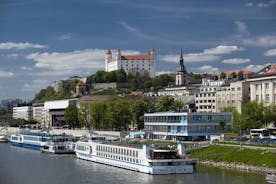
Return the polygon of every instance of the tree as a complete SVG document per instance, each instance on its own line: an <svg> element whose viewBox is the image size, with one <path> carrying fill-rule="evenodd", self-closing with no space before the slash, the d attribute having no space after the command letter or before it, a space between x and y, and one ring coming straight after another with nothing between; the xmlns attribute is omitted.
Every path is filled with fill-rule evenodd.
<svg viewBox="0 0 276 184"><path fill-rule="evenodd" d="M90 118L89 125L94 128L97 129L108 129L109 127L108 121L106 121L107 117L106 119L107 102L105 101L93 101L95 102L91 102L89 107L90 109Z"/></svg>
<svg viewBox="0 0 276 184"><path fill-rule="evenodd" d="M89 105L87 104L83 104L81 103L78 109L78 117L80 124L81 127L85 127L89 129L91 128L91 124L89 122Z"/></svg>
<svg viewBox="0 0 276 184"><path fill-rule="evenodd" d="M219 129L220 131L224 131L226 127L226 125L225 120L219 120Z"/></svg>
<svg viewBox="0 0 276 184"><path fill-rule="evenodd" d="M220 79L225 79L226 78L226 74L223 72L221 72L220 77Z"/></svg>
<svg viewBox="0 0 276 184"><path fill-rule="evenodd" d="M232 114L232 131L236 133L239 133L241 121L241 116L238 112L234 107L228 107L226 108L225 108L221 111L224 112L231 112Z"/></svg>
<svg viewBox="0 0 276 184"><path fill-rule="evenodd" d="M65 110L64 117L66 122L69 126L73 128L80 127L78 116L78 110L76 106L77 105L70 104Z"/></svg>
<svg viewBox="0 0 276 184"><path fill-rule="evenodd" d="M155 107L157 111L161 111L178 110L178 111L183 107L183 103L182 103L177 100L176 100L171 96L163 96L159 98L155 104Z"/></svg>
<svg viewBox="0 0 276 184"><path fill-rule="evenodd" d="M137 125L137 129L139 129L139 130L144 128L144 113L148 112L152 105L148 99L146 98L142 98L133 102L130 107L132 115L133 120Z"/></svg>
<svg viewBox="0 0 276 184"><path fill-rule="evenodd" d="M238 78L237 77L237 74L234 72L231 73L231 78L234 79Z"/></svg>
<svg viewBox="0 0 276 184"><path fill-rule="evenodd" d="M131 121L132 118L129 106L130 107L131 102L129 99L117 98L118 99L113 99L110 101L108 101L107 105L106 116L111 127L113 129L121 131L122 130L126 130L128 129L128 125L132 122Z"/></svg>

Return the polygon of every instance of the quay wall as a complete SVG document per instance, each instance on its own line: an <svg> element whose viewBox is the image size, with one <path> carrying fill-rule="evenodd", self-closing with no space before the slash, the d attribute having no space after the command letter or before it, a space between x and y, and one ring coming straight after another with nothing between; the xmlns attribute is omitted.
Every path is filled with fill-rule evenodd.
<svg viewBox="0 0 276 184"><path fill-rule="evenodd" d="M49 133L54 134L66 134L76 136L76 137L87 136L89 135L89 130L79 129L54 129L54 128L49 130ZM123 137L127 135L125 132L113 131L93 131L92 135L93 134L96 134L100 136L121 137ZM0 134L3 134L8 135L13 134L19 131L20 129L17 127L0 127ZM41 130L39 129L35 129L30 131L37 132L41 132Z"/></svg>
<svg viewBox="0 0 276 184"><path fill-rule="evenodd" d="M246 165L248 164L232 163L222 162L206 161L198 160L197 163L203 165L215 167L220 168L236 170L251 172L273 173L276 174L276 168L264 167L258 166Z"/></svg>

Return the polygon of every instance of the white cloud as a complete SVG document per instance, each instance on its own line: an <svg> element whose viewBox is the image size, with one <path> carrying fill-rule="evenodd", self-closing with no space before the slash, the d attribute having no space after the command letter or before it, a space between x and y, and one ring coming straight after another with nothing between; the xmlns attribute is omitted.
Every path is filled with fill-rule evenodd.
<svg viewBox="0 0 276 184"><path fill-rule="evenodd" d="M262 69L268 65L272 64L270 63L265 63L267 64L259 65L249 65L245 68L253 72L257 72Z"/></svg>
<svg viewBox="0 0 276 184"><path fill-rule="evenodd" d="M276 49L269 49L271 50L267 50L264 54L266 56L276 56Z"/></svg>
<svg viewBox="0 0 276 184"><path fill-rule="evenodd" d="M132 32L137 32L137 29L129 25L125 22L121 21L117 22L117 23L126 29Z"/></svg>
<svg viewBox="0 0 276 184"><path fill-rule="evenodd" d="M49 52L41 53L33 53L26 56L26 58L35 61L34 67L43 70L36 75L44 76L48 76L52 75L59 76L81 74L91 71L90 73L96 70L104 69L105 50L101 49L87 49L85 50L80 50L69 52L59 52L47 53ZM138 54L141 52L130 50L122 51L122 55L133 54ZM43 69L48 69L44 71ZM115 53L115 51L112 52Z"/></svg>
<svg viewBox="0 0 276 184"><path fill-rule="evenodd" d="M235 51L240 51L244 49L237 46L233 45L235 46L231 45L233 46L221 45L220 45L214 48L208 49L204 49L203 53L206 54L212 54L216 55L225 54L229 54Z"/></svg>
<svg viewBox="0 0 276 184"><path fill-rule="evenodd" d="M37 91L48 86L49 85L49 81L45 79L35 79L37 80L33 80L31 83L27 83L22 86L22 91Z"/></svg>
<svg viewBox="0 0 276 184"><path fill-rule="evenodd" d="M264 8L269 6L269 4L265 3L258 3L257 6L258 7Z"/></svg>
<svg viewBox="0 0 276 184"><path fill-rule="evenodd" d="M38 49L47 48L47 46L46 45L34 44L26 42L24 43L6 42L2 43L0 43L0 50L8 50L13 49L17 50L30 49Z"/></svg>
<svg viewBox="0 0 276 184"><path fill-rule="evenodd" d="M247 63L251 61L249 58L232 58L230 59L225 59L221 62L223 63L230 64L240 64Z"/></svg>
<svg viewBox="0 0 276 184"><path fill-rule="evenodd" d="M193 71L200 73L213 73L219 71L219 68L208 65L203 65L203 66L195 68L193 68Z"/></svg>
<svg viewBox="0 0 276 184"><path fill-rule="evenodd" d="M199 53L192 53L184 55L184 60L188 62L197 62L210 61L214 61L219 59L219 56L209 54Z"/></svg>
<svg viewBox="0 0 276 184"><path fill-rule="evenodd" d="M19 57L19 54L14 54L16 53L12 54L7 54L6 57L11 59L15 59Z"/></svg>
<svg viewBox="0 0 276 184"><path fill-rule="evenodd" d="M14 73L12 72L4 71L0 70L0 78L7 78L15 76L14 75Z"/></svg>
<svg viewBox="0 0 276 184"><path fill-rule="evenodd" d="M165 74L172 74L174 72L170 71L157 71L156 73L156 77L157 76Z"/></svg>
<svg viewBox="0 0 276 184"><path fill-rule="evenodd" d="M198 62L211 61L215 61L219 59L220 57L217 55L229 54L235 51L240 51L244 49L237 46L218 45L217 47L208 49L204 49L203 52L197 53L192 53L184 54L184 61L187 62ZM159 55L159 59L163 61L170 62L175 62L175 63L179 62L179 55Z"/></svg>
<svg viewBox="0 0 276 184"><path fill-rule="evenodd" d="M58 37L58 40L64 41L62 40L68 40L72 38L73 36L73 34L71 33L66 33L68 34L64 34Z"/></svg>
<svg viewBox="0 0 276 184"><path fill-rule="evenodd" d="M272 35L264 35L266 36L261 36L254 38L246 38L242 39L242 43L245 45L250 46L263 47L267 47L276 46L276 36Z"/></svg>
<svg viewBox="0 0 276 184"><path fill-rule="evenodd" d="M237 26L238 32L241 34L248 34L247 26L244 22L238 21L235 22L235 23Z"/></svg>
<svg viewBox="0 0 276 184"><path fill-rule="evenodd" d="M20 68L21 70L30 71L32 70L32 67L21 66Z"/></svg>
<svg viewBox="0 0 276 184"><path fill-rule="evenodd" d="M254 5L252 2L248 2L248 4L247 2L245 6L250 7Z"/></svg>

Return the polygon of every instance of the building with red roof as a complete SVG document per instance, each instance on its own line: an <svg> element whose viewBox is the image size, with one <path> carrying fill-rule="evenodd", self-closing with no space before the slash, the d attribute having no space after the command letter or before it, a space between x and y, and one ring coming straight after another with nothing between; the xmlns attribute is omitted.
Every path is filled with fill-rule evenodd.
<svg viewBox="0 0 276 184"><path fill-rule="evenodd" d="M137 72L143 75L147 74L151 77L155 77L155 59L154 55L155 51L154 49L151 49L148 54L132 55L123 55L122 56L120 48L119 50L118 48L113 56L112 53L110 49L106 49L105 64L105 71L109 72L111 71L123 69L126 73L133 72L131 73L135 73Z"/></svg>

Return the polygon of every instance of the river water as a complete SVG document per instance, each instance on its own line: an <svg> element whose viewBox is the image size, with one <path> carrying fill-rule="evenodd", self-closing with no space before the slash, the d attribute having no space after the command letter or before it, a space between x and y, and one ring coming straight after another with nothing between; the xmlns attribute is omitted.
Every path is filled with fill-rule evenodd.
<svg viewBox="0 0 276 184"><path fill-rule="evenodd" d="M0 184L110 184L119 184L123 183L132 184L180 184L184 183L189 184L261 184L266 183L264 174L249 173L225 170L215 168L203 167L198 167L195 173L191 174L161 175L150 175L127 170L78 159L73 155L57 155L42 153L39 151L23 148L11 146L10 144L0 144Z"/></svg>

